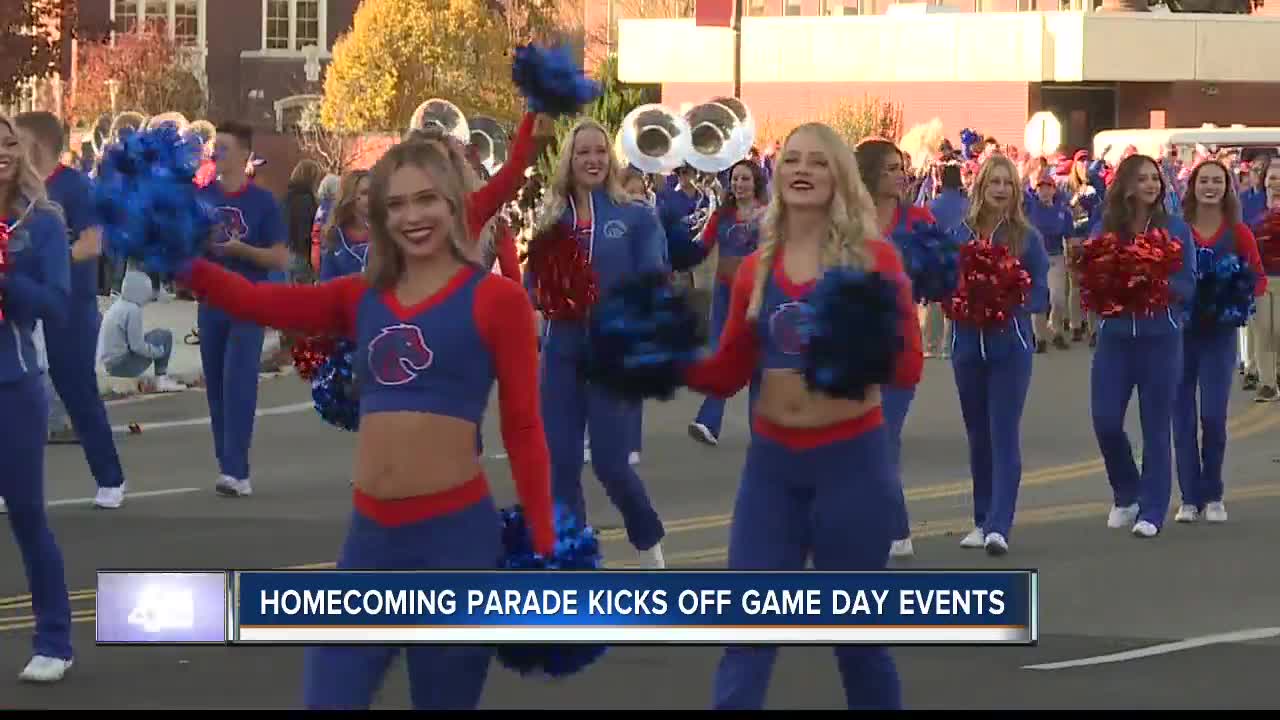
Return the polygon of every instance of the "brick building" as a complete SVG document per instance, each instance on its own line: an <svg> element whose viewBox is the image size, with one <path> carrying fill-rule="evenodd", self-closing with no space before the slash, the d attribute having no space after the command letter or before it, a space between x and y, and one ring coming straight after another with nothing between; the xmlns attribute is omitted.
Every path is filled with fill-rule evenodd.
<svg viewBox="0 0 1280 720"><path fill-rule="evenodd" d="M944 0L902 5L888 0L744 0L739 73L741 96L763 125L815 118L834 101L872 95L902 103L907 127L938 116L952 139L968 126L1020 147L1026 122L1035 111L1052 111L1063 126L1064 145L1085 146L1096 132L1110 128L1183 127L1207 123L1280 124L1280 59L1267 49L1280 33L1280 3L1272 2L1253 15L1101 11L1075 0L1036 0ZM662 83L663 102L674 108L733 91L733 32L725 28L699 27L687 18L620 19L616 35L623 82Z"/></svg>

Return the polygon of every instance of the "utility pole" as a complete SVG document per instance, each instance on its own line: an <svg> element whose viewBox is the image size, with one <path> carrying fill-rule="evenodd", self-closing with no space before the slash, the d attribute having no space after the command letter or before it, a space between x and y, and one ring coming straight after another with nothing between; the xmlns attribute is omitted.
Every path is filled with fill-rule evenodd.
<svg viewBox="0 0 1280 720"><path fill-rule="evenodd" d="M742 43L743 0L733 0L734 4L733 17L733 97L741 100L741 77Z"/></svg>

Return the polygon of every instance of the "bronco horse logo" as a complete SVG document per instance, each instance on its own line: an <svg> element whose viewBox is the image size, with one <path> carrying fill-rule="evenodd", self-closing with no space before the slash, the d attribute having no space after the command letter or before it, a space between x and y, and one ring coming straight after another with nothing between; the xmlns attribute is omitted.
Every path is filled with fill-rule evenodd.
<svg viewBox="0 0 1280 720"><path fill-rule="evenodd" d="M368 354L370 373L377 382L384 385L401 385L412 381L432 364L434 354L427 346L421 330L417 325L401 324L385 327L369 343Z"/></svg>
<svg viewBox="0 0 1280 720"><path fill-rule="evenodd" d="M804 302L795 301L782 304L774 311L769 320L769 329L778 350L787 355L799 355L806 351L809 340L812 317L812 307Z"/></svg>
<svg viewBox="0 0 1280 720"><path fill-rule="evenodd" d="M236 240L243 241L248 237L249 230L243 214L238 208L227 206L221 206L216 209L219 227L221 227L224 241Z"/></svg>

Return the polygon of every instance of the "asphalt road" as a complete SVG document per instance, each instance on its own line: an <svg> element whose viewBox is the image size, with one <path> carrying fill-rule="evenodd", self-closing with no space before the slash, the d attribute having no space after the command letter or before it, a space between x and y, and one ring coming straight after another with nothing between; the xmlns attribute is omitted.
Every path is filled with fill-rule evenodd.
<svg viewBox="0 0 1280 720"><path fill-rule="evenodd" d="M1280 430L1280 405L1257 405L1244 392L1235 395L1226 473L1230 522L1220 526L1168 524L1158 539L1142 540L1104 526L1110 495L1088 419L1088 349L1037 355L1034 382L1022 430L1025 474L1009 556L996 560L959 548L958 539L971 527L966 448L950 366L932 359L904 433L904 474L915 533L916 557L897 565L921 568L1037 568L1040 572L1040 644L1026 648L903 648L895 651L910 708L1280 708L1274 669L1280 665L1280 522L1280 471L1274 439ZM0 708L122 709L127 708L295 708L300 698L301 651L293 648L107 648L93 646L94 573L97 568L270 568L330 562L336 556L350 511L348 479L354 437L329 428L303 406L308 394L297 378L280 378L261 386L260 409L281 408L259 418L252 456L255 495L246 499L217 498L205 399L198 391L111 406L132 495L120 511L96 511L87 503L94 489L79 447L49 447L47 480L52 522L64 550L76 617L77 663L64 683L46 688L22 685L14 677L29 655L31 624L20 560L11 541L0 547ZM668 526L667 561L676 567L723 567L727 521L745 450L745 396L731 402L720 448L696 445L684 432L699 398L685 396L648 406L641 472ZM617 648L590 670L556 684L520 678L494 665L483 701L484 708L705 708L718 652L715 648ZM843 696L829 649L786 649L776 666L768 704L774 708L841 708ZM620 520L588 472L585 476L593 523L607 532L606 559L623 567L637 558L618 531ZM1054 670L1028 667L1153 647L1152 656ZM389 676L380 707L404 708L408 695L401 662ZM512 499L505 458L486 461L500 502ZM486 432L486 452L502 453L493 411ZM1261 628L1252 641L1214 635ZM1128 420L1138 442L1135 401ZM1164 646L1191 638L1196 647Z"/></svg>

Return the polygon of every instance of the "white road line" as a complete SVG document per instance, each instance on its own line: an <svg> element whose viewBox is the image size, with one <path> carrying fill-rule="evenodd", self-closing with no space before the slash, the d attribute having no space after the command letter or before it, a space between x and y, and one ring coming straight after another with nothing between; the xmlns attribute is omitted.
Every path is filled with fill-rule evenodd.
<svg viewBox="0 0 1280 720"><path fill-rule="evenodd" d="M211 417L203 417L169 421L145 422L137 423L143 432L151 430L210 425ZM309 401L262 409L255 413L255 417L263 417L298 413L314 409L314 403ZM111 426L114 434L130 434L131 432L129 424Z"/></svg>
<svg viewBox="0 0 1280 720"><path fill-rule="evenodd" d="M200 492L201 488L174 488L159 490L134 492L126 491L125 496L126 501L136 499ZM92 504L94 498L79 498L56 500L47 503L48 507L84 505Z"/></svg>
<svg viewBox="0 0 1280 720"><path fill-rule="evenodd" d="M1247 642L1280 637L1280 626L1270 628L1259 628L1205 636L1123 652L1074 660L1025 666L1021 669L1034 670L1054 670L1115 663L1178 652L1213 645Z"/></svg>

